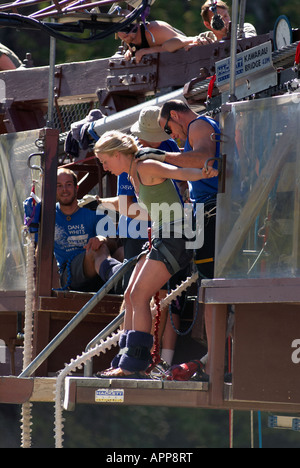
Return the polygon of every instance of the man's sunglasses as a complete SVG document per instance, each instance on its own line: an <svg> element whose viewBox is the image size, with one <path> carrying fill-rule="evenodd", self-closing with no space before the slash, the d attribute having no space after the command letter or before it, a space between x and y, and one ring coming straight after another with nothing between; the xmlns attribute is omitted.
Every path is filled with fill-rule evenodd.
<svg viewBox="0 0 300 468"><path fill-rule="evenodd" d="M131 25L125 26L122 30L121 28L120 32L123 32L127 34L132 33L136 33L138 30L139 26L138 24L134 25L130 24Z"/></svg>
<svg viewBox="0 0 300 468"><path fill-rule="evenodd" d="M169 122L171 118L171 117L170 113L167 119L166 123L164 127L164 132L169 135L173 134L172 133L172 131L168 125Z"/></svg>

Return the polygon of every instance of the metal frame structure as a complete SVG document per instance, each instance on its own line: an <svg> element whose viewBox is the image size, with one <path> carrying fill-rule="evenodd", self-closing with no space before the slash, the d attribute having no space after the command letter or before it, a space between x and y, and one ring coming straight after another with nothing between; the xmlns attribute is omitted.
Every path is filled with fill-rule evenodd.
<svg viewBox="0 0 300 468"><path fill-rule="evenodd" d="M284 367L291 352L291 332L299 326L300 278L235 280L225 278L203 281L199 294L198 301L212 317L212 327L210 364L211 368L209 383L191 382L101 380L79 376L67 377L65 388L65 409L72 409L79 403L108 404L97 397L99 389L123 389L123 398L121 404L165 405L172 406L273 411L295 413L300 412L300 398L298 381L290 382L295 368L289 364L277 386L273 382L277 372ZM215 88L212 98L207 100L208 83L206 78L214 73L216 62L230 56L229 40L217 45L213 44L201 49L201 57L196 47L187 55L182 51L172 54L164 54L145 57L141 64L125 63L121 55L87 64L71 64L55 67L54 85L58 83L57 103L98 100L102 109L106 111L108 126L111 115L145 102L146 96L166 86L183 88L183 96L198 110L205 109L206 104L216 113L221 112L221 119L231 111L231 103L221 107L221 92ZM59 130L44 127L40 132L40 138L43 142L43 169L44 175L42 196L44 207L40 230L40 240L37 263L37 278L34 332L34 364L18 376L0 376L0 402L20 404L38 401L53 401L53 389L57 380L48 373L58 371L47 352L48 361L42 364L39 358L52 338L59 335L57 329L61 329L62 315L66 322L73 323L68 319L79 312L87 301L87 295L68 293L52 293L52 254L54 226L55 186L59 147ZM43 82L43 78L49 71L49 66L38 69L19 70L1 73L1 78L6 84L7 97L14 95L14 102L6 99L2 107L2 124L8 133L18 131L22 124L19 119L19 109L28 106L32 111L32 116L36 117L36 109L41 110L48 100L48 90L42 88L34 91L34 100L30 87L26 88L26 80ZM224 383L225 342L229 304L235 306L235 345L233 359L234 372L232 384ZM93 311L91 319L101 322L104 328L117 314L121 297L106 297ZM293 48L285 63L285 70L278 72L278 85L257 91L257 97L266 93L277 95L287 91L280 83L281 75L285 84L299 75L299 71L293 69ZM255 38L232 40L232 49L241 52L273 39L271 34ZM281 325L283 309L287 324L283 336L282 357L276 353L276 362L272 364L272 353L277 344L272 341L272 335ZM22 311L23 296L22 292L12 300L12 294L0 295L2 306L6 312ZM93 78L76 81L86 66L90 70L97 69L98 82ZM235 102L237 80L232 78L230 88L230 101ZM270 371L271 386L265 381L266 370L264 366L274 365ZM85 173L90 166L84 167L84 160L82 165L77 163L76 170ZM299 30L294 32L294 47L300 39ZM58 15L63 2L54 2ZM224 166L225 191L228 167ZM21 80L24 86L21 94L17 89ZM244 5L242 1L241 21L243 25ZM236 61L232 58L231 64L234 71ZM107 313L107 306L114 308L111 313ZM95 73L91 72L84 76L95 77ZM33 120L27 126L36 128ZM260 356L264 352L266 357L259 362ZM93 165L97 176L99 169ZM199 77L199 66L203 71ZM265 339L267 349L262 345ZM34 377L30 374L38 370ZM85 342L90 343L91 336ZM287 81L285 73L289 73Z"/></svg>
<svg viewBox="0 0 300 468"><path fill-rule="evenodd" d="M106 0L91 2L84 0L79 2L74 0L50 1L48 6L44 7L45 3L41 0L21 0L0 6L0 26L22 29L36 29L49 35L54 38L68 42L77 43L88 43L97 40L103 39L129 25L136 19L141 16L150 5L150 0L141 0L137 8L131 9L132 11L126 16L119 12L109 11L105 13L101 13L100 8L105 8L112 5L116 6L117 2L110 0ZM31 13L29 8L37 5L41 5L42 9L36 11ZM85 38L83 33L87 30L90 31L90 36ZM68 34L78 34L79 36L71 36Z"/></svg>

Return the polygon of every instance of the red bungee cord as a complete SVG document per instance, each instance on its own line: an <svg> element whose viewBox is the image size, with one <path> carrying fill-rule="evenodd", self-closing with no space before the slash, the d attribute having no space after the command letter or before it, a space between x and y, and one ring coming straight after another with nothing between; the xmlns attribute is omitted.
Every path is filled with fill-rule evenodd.
<svg viewBox="0 0 300 468"><path fill-rule="evenodd" d="M167 373L167 380L184 381L188 381L197 371L202 370L203 370L204 366L202 362L199 360L193 360L186 363L184 363L177 365L172 366L171 368Z"/></svg>
<svg viewBox="0 0 300 468"><path fill-rule="evenodd" d="M215 81L216 83L216 75L213 75L210 80L208 88L207 99L210 99L212 97Z"/></svg>
<svg viewBox="0 0 300 468"><path fill-rule="evenodd" d="M157 311L154 330L154 346L152 354L152 364L150 367L150 371L161 361L160 352L159 335L158 335L161 317L160 300L159 296L159 292L157 292L154 299L155 299L155 303Z"/></svg>
<svg viewBox="0 0 300 468"><path fill-rule="evenodd" d="M154 345L152 353L152 363L147 370L147 373L150 373L153 368L161 361L160 352L159 336L158 335L161 317L160 301L159 296L159 291L158 291L155 296L154 298L157 311L154 330ZM148 228L149 252L151 249L152 243L151 232L151 228Z"/></svg>
<svg viewBox="0 0 300 468"><path fill-rule="evenodd" d="M35 195L35 183L33 180L32 186L31 193ZM34 198L32 198L33 201L32 202L34 207L36 204L36 202Z"/></svg>
<svg viewBox="0 0 300 468"><path fill-rule="evenodd" d="M295 65L299 65L300 63L300 42L299 42L296 50L295 61Z"/></svg>

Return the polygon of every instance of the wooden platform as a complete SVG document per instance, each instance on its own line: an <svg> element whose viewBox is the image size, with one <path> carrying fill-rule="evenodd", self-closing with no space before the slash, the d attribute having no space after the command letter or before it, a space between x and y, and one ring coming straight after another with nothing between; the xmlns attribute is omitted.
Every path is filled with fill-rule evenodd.
<svg viewBox="0 0 300 468"><path fill-rule="evenodd" d="M275 303L300 305L300 278L274 278L262 279L258 278L256 279L211 279L202 281L202 301L208 304L256 304Z"/></svg>
<svg viewBox="0 0 300 468"><path fill-rule="evenodd" d="M253 401L245 401L233 399L232 394L233 384L223 384L223 392L224 398L222 402L217 404L212 397L212 384L191 381L185 382L149 380L107 379L76 377L72 376L65 378L64 409L70 411L74 410L78 404L106 405L157 406L216 409L227 410L231 409L245 411L253 410L258 411L285 413L295 414L300 413L300 404L284 404L279 402ZM31 378L19 379L15 377L0 377L0 402L8 404L22 404L28 401L35 403L53 403L55 394L56 378Z"/></svg>
<svg viewBox="0 0 300 468"><path fill-rule="evenodd" d="M77 378L71 377L67 377L65 383L65 390L64 409L72 411L77 403L102 404L146 405L165 406L180 406L193 407L201 405L207 405L207 399L208 383L196 382L190 381L186 382L164 381L147 379L143 380L121 379Z"/></svg>
<svg viewBox="0 0 300 468"><path fill-rule="evenodd" d="M76 404L90 404L105 405L109 404L122 405L134 405L179 407L194 408L229 409L246 410L258 410L296 413L300 411L300 404L294 405L287 405L276 402L248 401L234 400L232 396L232 384L223 383L223 393L224 397L222 402L218 404L213 398L213 383L190 381L183 382L177 381L141 380L84 378L67 377L65 381L65 388L64 409L74 411Z"/></svg>

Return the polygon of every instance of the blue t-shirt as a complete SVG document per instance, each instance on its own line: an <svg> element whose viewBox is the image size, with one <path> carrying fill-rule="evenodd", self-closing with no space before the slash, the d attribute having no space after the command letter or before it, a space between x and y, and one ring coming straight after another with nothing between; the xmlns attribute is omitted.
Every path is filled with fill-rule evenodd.
<svg viewBox="0 0 300 468"><path fill-rule="evenodd" d="M162 142L161 143L158 149L168 152L180 152L180 149L174 139L169 139Z"/></svg>
<svg viewBox="0 0 300 468"><path fill-rule="evenodd" d="M218 192L218 177L212 177L214 178L205 179L197 180L199 181L188 182L191 202L194 204L197 203L204 203L209 200L215 197ZM214 157L218 158L220 155L220 139L218 138L220 135L220 128L218 123L212 119L205 116L201 116L191 122L188 127L188 136L190 125L196 120L203 120L207 122L212 126L215 133L216 133L216 152ZM190 144L187 135L187 138L184 149L184 152L192 151L193 149ZM216 160L213 166L215 169L218 164Z"/></svg>
<svg viewBox="0 0 300 468"><path fill-rule="evenodd" d="M147 221L138 221L135 219L128 217L124 215L120 215L118 229L118 234L121 238L148 239L148 228L151 224ZM129 196L133 196L133 203L137 203L137 201L133 185L131 183L128 179L128 174L125 172L118 176L118 196L122 195Z"/></svg>
<svg viewBox="0 0 300 468"><path fill-rule="evenodd" d="M54 244L54 253L59 269L69 260L83 252L85 252L84 246L86 246L90 238L97 236L97 225L101 217L96 212L86 208L80 208L72 216L68 216L62 213L59 206L59 202L56 205L56 218Z"/></svg>

